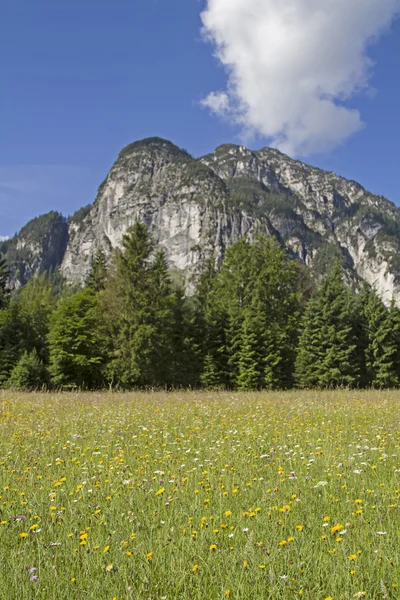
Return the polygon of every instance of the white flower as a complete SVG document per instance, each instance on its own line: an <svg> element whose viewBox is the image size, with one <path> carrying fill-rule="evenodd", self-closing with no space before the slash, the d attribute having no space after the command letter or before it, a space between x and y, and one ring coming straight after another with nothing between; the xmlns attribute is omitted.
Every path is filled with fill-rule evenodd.
<svg viewBox="0 0 400 600"><path fill-rule="evenodd" d="M387 534L386 530L385 532L381 531L376 532L377 535L385 535Z"/></svg>

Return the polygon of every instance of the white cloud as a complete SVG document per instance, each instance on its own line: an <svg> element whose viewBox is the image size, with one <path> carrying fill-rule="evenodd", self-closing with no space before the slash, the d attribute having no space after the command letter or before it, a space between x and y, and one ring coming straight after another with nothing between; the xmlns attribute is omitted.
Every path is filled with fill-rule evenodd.
<svg viewBox="0 0 400 600"><path fill-rule="evenodd" d="M269 138L271 144L290 154L301 155L326 151L336 146L363 127L360 112L344 104L359 91L366 88L372 65L367 53L370 43L389 27L400 9L400 0L208 0L202 16L204 36L214 45L216 57L225 68L228 76L227 89L210 93L201 103L214 114L224 117L241 126L243 136L247 138L259 135Z"/></svg>
<svg viewBox="0 0 400 600"><path fill-rule="evenodd" d="M5 241L9 239L9 236L1 236L0 234L0 242Z"/></svg>

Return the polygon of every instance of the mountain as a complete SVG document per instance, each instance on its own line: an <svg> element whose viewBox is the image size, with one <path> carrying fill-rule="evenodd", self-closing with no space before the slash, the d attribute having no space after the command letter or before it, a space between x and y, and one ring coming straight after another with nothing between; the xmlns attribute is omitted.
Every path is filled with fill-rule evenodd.
<svg viewBox="0 0 400 600"><path fill-rule="evenodd" d="M62 274L72 282L82 282L88 274L92 260L101 247L108 255L118 246L127 228L137 220L145 222L156 242L165 249L171 268L190 285L191 278L199 269L204 258L212 253L217 261L221 261L227 248L244 234L253 239L260 233L274 236L300 260L313 269L317 276L322 275L337 256L342 261L349 279L355 282L363 280L376 286L381 297L388 303L394 295L400 305L400 210L385 198L368 193L360 184L292 159L276 150L267 148L256 151L230 144L222 145L209 155L196 159L170 142L159 138L150 138L129 145L122 150L104 182L100 186L94 203L82 209L67 221L55 213L42 217L41 232L34 241L29 238L30 223L12 240L6 242L8 259L17 279L26 278L36 271L60 264Z"/></svg>

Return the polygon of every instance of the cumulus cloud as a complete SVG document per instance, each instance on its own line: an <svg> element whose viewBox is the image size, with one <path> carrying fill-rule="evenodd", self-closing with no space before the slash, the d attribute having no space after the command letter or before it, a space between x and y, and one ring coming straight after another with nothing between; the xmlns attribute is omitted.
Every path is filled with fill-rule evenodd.
<svg viewBox="0 0 400 600"><path fill-rule="evenodd" d="M372 65L367 53L371 43L388 28L400 10L400 0L207 0L206 8L201 14L204 36L214 45L216 57L226 70L228 78L226 90L212 91L201 103L214 114L226 118L241 126L242 135L247 138L260 135L269 139L271 144L290 154L301 155L326 151L341 143L364 126L359 111L345 104L348 100L367 87Z"/></svg>

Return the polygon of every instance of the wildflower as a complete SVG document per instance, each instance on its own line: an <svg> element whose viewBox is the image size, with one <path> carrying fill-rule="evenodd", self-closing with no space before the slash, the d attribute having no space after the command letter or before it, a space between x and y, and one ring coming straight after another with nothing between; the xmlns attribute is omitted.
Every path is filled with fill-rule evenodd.
<svg viewBox="0 0 400 600"><path fill-rule="evenodd" d="M299 532L302 532L304 528L302 525L297 525L296 528Z"/></svg>
<svg viewBox="0 0 400 600"><path fill-rule="evenodd" d="M265 569L267 567L264 565L259 565L260 570L261 569Z"/></svg>
<svg viewBox="0 0 400 600"><path fill-rule="evenodd" d="M20 538L24 539L25 538L29 535L25 532L21 532L20 534Z"/></svg>
<svg viewBox="0 0 400 600"><path fill-rule="evenodd" d="M106 572L110 572L113 571L114 567L113 564L110 564L105 568Z"/></svg>
<svg viewBox="0 0 400 600"><path fill-rule="evenodd" d="M336 533L341 531L344 528L342 524L338 524L331 528L331 533L332 535Z"/></svg>
<svg viewBox="0 0 400 600"><path fill-rule="evenodd" d="M280 547L281 546L285 546L287 543L287 541L285 540L283 540L279 542Z"/></svg>
<svg viewBox="0 0 400 600"><path fill-rule="evenodd" d="M196 573L198 571L199 567L199 565L197 564L195 564L192 569L193 573Z"/></svg>
<svg viewBox="0 0 400 600"><path fill-rule="evenodd" d="M231 589L230 591L229 589L225 591L225 596L226 596L230 597L231 595Z"/></svg>
<svg viewBox="0 0 400 600"><path fill-rule="evenodd" d="M110 547L108 544L104 549L103 552L106 553L109 551Z"/></svg>
<svg viewBox="0 0 400 600"><path fill-rule="evenodd" d="M353 555L348 556L348 559L351 561L355 561L357 558L357 554L353 554Z"/></svg>
<svg viewBox="0 0 400 600"><path fill-rule="evenodd" d="M153 552L149 552L148 554L147 552L147 559L148 561L152 561L153 559Z"/></svg>
<svg viewBox="0 0 400 600"><path fill-rule="evenodd" d="M217 549L217 545L215 544L211 544L209 549L212 551Z"/></svg>
<svg viewBox="0 0 400 600"><path fill-rule="evenodd" d="M155 494L157 496L161 495L165 492L165 488L162 488L158 490Z"/></svg>
<svg viewBox="0 0 400 600"><path fill-rule="evenodd" d="M243 563L243 567L246 568L248 568L249 564L247 560L246 559Z"/></svg>

